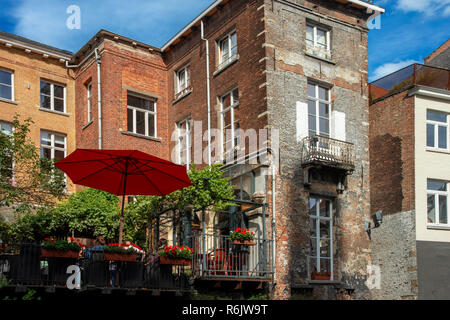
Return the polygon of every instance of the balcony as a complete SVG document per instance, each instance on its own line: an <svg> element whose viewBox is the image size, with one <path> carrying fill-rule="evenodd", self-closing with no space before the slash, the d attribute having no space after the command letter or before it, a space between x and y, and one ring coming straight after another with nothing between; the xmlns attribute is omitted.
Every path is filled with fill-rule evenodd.
<svg viewBox="0 0 450 320"><path fill-rule="evenodd" d="M353 143L338 140L327 137L316 135L310 136L303 139L302 144L302 166L313 166L318 165L353 171L355 162L355 151Z"/></svg>
<svg viewBox="0 0 450 320"><path fill-rule="evenodd" d="M16 291L24 287L32 288L46 293L65 292L79 292L85 294L145 294L149 295L174 294L179 296L191 292L191 288L185 267L160 264L157 257L147 265L140 261L130 262L119 261L118 264L115 285L111 285L109 262L104 260L102 251L91 250L89 257L84 256L80 258L47 258L41 257L41 248L39 244L22 243L24 244L11 244L7 246L7 250L0 251L0 276L7 284L2 290ZM66 274L68 267L76 264L80 265L81 272L80 277L81 285L79 290L66 288L70 274Z"/></svg>
<svg viewBox="0 0 450 320"><path fill-rule="evenodd" d="M372 104L378 100L414 87L415 86L422 86L444 90L450 90L450 70L419 64L413 64L388 75L369 84L370 92L370 100Z"/></svg>
<svg viewBox="0 0 450 320"><path fill-rule="evenodd" d="M272 252L273 240L262 238L254 238L251 245L233 244L226 235L210 234L203 234L199 233L193 236L193 247L195 252L192 266L194 277L200 280L223 280L246 281L268 281L272 279L273 271L273 265Z"/></svg>

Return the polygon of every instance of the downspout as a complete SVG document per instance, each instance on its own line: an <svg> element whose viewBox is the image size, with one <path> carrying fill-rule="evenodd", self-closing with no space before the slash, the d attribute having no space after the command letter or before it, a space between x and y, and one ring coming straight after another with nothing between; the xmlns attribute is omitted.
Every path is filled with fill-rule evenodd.
<svg viewBox="0 0 450 320"><path fill-rule="evenodd" d="M208 163L209 167L212 163L211 156L211 116L210 95L210 80L209 59L209 44L208 40L204 38L204 28L203 19L201 22L201 40L205 41L206 59L206 75L207 97L207 109L208 115L207 119L208 129Z"/></svg>
<svg viewBox="0 0 450 320"><path fill-rule="evenodd" d="M98 90L97 88L98 94L98 144L98 149L102 149L102 115L101 94L101 57L98 53L98 48L95 48L95 54L97 66L97 82Z"/></svg>
<svg viewBox="0 0 450 320"><path fill-rule="evenodd" d="M272 223L271 221L272 227L272 235L273 243L272 248L273 260L271 261L275 261L274 265L273 266L273 282L275 285L276 281L276 194L275 196L276 190L275 181L276 173L275 164L273 160L273 154L271 158L272 176Z"/></svg>

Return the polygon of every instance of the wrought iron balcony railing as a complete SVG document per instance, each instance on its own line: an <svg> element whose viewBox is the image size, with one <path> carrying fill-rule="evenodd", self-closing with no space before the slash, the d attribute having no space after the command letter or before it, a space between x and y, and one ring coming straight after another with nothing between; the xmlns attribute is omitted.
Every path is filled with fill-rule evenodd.
<svg viewBox="0 0 450 320"><path fill-rule="evenodd" d="M310 136L303 139L302 148L302 165L315 164L319 164L334 167L350 170L354 170L355 158L355 153L354 144L347 142L334 139L327 137L316 135Z"/></svg>

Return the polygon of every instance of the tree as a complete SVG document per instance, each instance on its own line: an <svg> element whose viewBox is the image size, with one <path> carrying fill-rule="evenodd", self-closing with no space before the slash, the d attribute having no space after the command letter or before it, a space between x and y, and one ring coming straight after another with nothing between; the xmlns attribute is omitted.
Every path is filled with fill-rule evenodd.
<svg viewBox="0 0 450 320"><path fill-rule="evenodd" d="M20 122L17 114L12 124L13 129L11 133L0 132L0 206L5 206L12 207L19 216L32 212L37 207L53 207L57 202L65 197L65 181L63 172L56 168L52 160L40 158L40 149L29 139L30 126L34 123L30 118Z"/></svg>

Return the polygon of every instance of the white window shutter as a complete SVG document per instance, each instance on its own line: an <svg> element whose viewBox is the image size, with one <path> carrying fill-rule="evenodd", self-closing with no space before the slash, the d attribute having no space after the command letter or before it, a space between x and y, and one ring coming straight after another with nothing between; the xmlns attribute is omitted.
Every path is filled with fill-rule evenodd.
<svg viewBox="0 0 450 320"><path fill-rule="evenodd" d="M333 110L332 113L331 134L332 138L343 141L346 141L346 117L345 113Z"/></svg>
<svg viewBox="0 0 450 320"><path fill-rule="evenodd" d="M307 103L297 101L296 106L296 134L297 142L299 142L304 138L308 136L308 107Z"/></svg>

